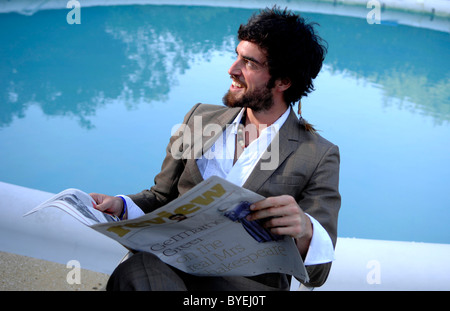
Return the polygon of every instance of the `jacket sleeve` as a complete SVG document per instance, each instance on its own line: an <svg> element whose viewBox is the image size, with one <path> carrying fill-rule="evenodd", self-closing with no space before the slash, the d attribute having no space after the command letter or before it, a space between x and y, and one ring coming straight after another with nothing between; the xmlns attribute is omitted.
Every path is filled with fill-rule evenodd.
<svg viewBox="0 0 450 311"><path fill-rule="evenodd" d="M308 184L303 192L302 198L299 202L300 207L307 213L313 217L325 228L331 239L334 248L337 240L337 226L338 214L341 203L341 198L338 187L339 183L339 166L340 158L338 146L332 145L323 156L316 168ZM305 285L313 287L317 287L323 285L327 278L331 267L331 262L328 263L306 266L311 282Z"/></svg>
<svg viewBox="0 0 450 311"><path fill-rule="evenodd" d="M183 137L184 127L187 126L189 120L200 104L196 104L186 115L183 122L175 134L171 137L168 145L166 149L166 155L161 167L161 171L155 177L153 186L149 189L144 190L139 193L131 195L128 195L146 214L166 204L179 196L178 187L178 183L185 167L185 160L182 155L184 149L183 142Z"/></svg>

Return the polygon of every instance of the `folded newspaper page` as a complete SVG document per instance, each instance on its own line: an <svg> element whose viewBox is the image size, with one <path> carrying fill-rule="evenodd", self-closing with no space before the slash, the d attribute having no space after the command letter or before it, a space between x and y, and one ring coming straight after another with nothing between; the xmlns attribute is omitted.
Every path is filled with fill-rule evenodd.
<svg viewBox="0 0 450 311"><path fill-rule="evenodd" d="M260 274L277 272L292 275L302 282L308 282L307 272L292 237L274 235L264 228L259 221L248 221L244 218L250 213L249 205L264 198L253 192L235 185L219 177L212 177L199 184L181 197L154 211L135 219L118 221L112 216L94 209L95 203L89 195L79 190L71 189L64 191L30 211L27 215L47 206L54 206L62 209L93 229L117 241L129 249L153 253L166 263L190 274L202 276L252 276Z"/></svg>
<svg viewBox="0 0 450 311"><path fill-rule="evenodd" d="M120 219L116 216L101 212L95 208L96 203L89 194L77 189L70 188L63 191L54 196L23 215L23 216L27 216L40 210L47 207L56 207L66 212L87 226L91 226L95 224L109 222L116 222Z"/></svg>

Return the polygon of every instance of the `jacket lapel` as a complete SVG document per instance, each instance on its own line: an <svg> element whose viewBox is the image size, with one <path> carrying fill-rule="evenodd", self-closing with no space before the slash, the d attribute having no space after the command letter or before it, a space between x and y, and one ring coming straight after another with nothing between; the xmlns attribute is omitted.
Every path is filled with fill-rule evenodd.
<svg viewBox="0 0 450 311"><path fill-rule="evenodd" d="M226 112L217 113L217 111L208 111L201 114L201 133L194 133L193 131L192 137L194 152L194 159L188 159L186 163L186 167L189 171L192 179L195 184L202 182L203 178L195 161L202 156L204 152L208 150L219 137L226 128L227 125L231 123L241 110L241 108L229 108L224 111ZM201 147L197 147L195 146L201 142ZM208 135L213 132L215 133L212 135ZM200 116L194 116L195 118Z"/></svg>
<svg viewBox="0 0 450 311"><path fill-rule="evenodd" d="M242 108L230 108L223 113L217 116L217 113L211 114L203 114L203 122L202 144L202 149L196 152L196 159L201 157L205 151L207 151L226 129L227 125L231 123L236 117ZM209 134L214 133L213 136Z"/></svg>
<svg viewBox="0 0 450 311"><path fill-rule="evenodd" d="M272 142L257 164L245 183L243 187L255 192L257 192L275 171L298 147L300 140L301 140L299 128L299 121L292 109L287 119L281 128Z"/></svg>

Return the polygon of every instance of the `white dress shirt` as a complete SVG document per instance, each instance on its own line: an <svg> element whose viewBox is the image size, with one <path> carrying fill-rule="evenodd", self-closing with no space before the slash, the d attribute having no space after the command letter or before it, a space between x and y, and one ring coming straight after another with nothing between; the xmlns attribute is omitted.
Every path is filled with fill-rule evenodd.
<svg viewBox="0 0 450 311"><path fill-rule="evenodd" d="M204 180L212 176L218 176L227 180L239 186L243 185L256 165L260 158L271 142L273 138L289 116L290 108L288 108L282 116L274 123L270 126L261 130L258 137L249 144L244 150L233 166L237 131L245 109L242 109L238 115L211 147L201 158L197 160L197 164ZM331 240L328 234L318 221L311 216L307 214L311 221L313 226L313 234L304 264L309 265L319 264L329 262L334 260L334 251ZM144 214L142 210L127 196L119 195L126 200L128 211L128 219L136 218Z"/></svg>

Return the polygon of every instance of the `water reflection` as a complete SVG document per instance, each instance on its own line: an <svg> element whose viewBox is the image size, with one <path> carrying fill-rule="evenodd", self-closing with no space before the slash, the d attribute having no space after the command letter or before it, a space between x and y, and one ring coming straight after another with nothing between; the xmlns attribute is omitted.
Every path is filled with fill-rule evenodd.
<svg viewBox="0 0 450 311"><path fill-rule="evenodd" d="M329 43L331 48L326 61L334 70L347 73L357 78L363 78L379 85L385 92L385 104L392 104L391 98L396 98L395 103L401 105L407 102L414 103L408 109L432 116L437 124L450 121L450 65L448 61L448 55L450 55L450 35L447 33L399 25L368 25L364 19L348 18L333 16L315 15L314 19L322 25L322 33Z"/></svg>
<svg viewBox="0 0 450 311"><path fill-rule="evenodd" d="M66 11L42 11L28 17L15 14L2 14L0 18L0 35L2 42L0 64L0 127L8 126L15 117L23 118L29 105L39 105L46 115L76 117L83 128L93 128L90 118L99 107L106 105L112 99L119 100L128 107L150 102L165 100L180 75L184 73L195 59L208 60L213 51L228 52L235 48L235 36L238 26L252 14L254 10L205 7L128 6L124 7L96 7L83 9L83 23L74 27L63 22ZM314 14L304 14L321 25L320 32L328 42L330 47L326 62L332 72L343 73L375 83L384 90L387 105L401 105L407 102L407 108L433 117L436 123L448 122L450 118L450 73L447 58L450 53L449 34L440 32L402 26L368 25L364 19ZM399 99L392 103L391 98Z"/></svg>
<svg viewBox="0 0 450 311"><path fill-rule="evenodd" d="M169 9L162 6L130 6L119 9L112 7L89 8L83 9L83 23L75 28L61 21L61 17L65 11L43 11L31 16L22 16L15 14L2 14L0 21L0 35L3 43L0 62L1 101L8 105L1 105L0 126L8 126L15 116L21 118L29 105L37 103L47 115L63 115L78 116L81 125L88 128L92 126L88 117L92 114L109 99L122 99L125 104L131 106L138 102L164 99L177 79L177 75L185 72L189 67L189 62L196 58L208 59L212 51L234 49L234 37L238 22L248 18L250 12L243 10L204 8L176 7Z"/></svg>

